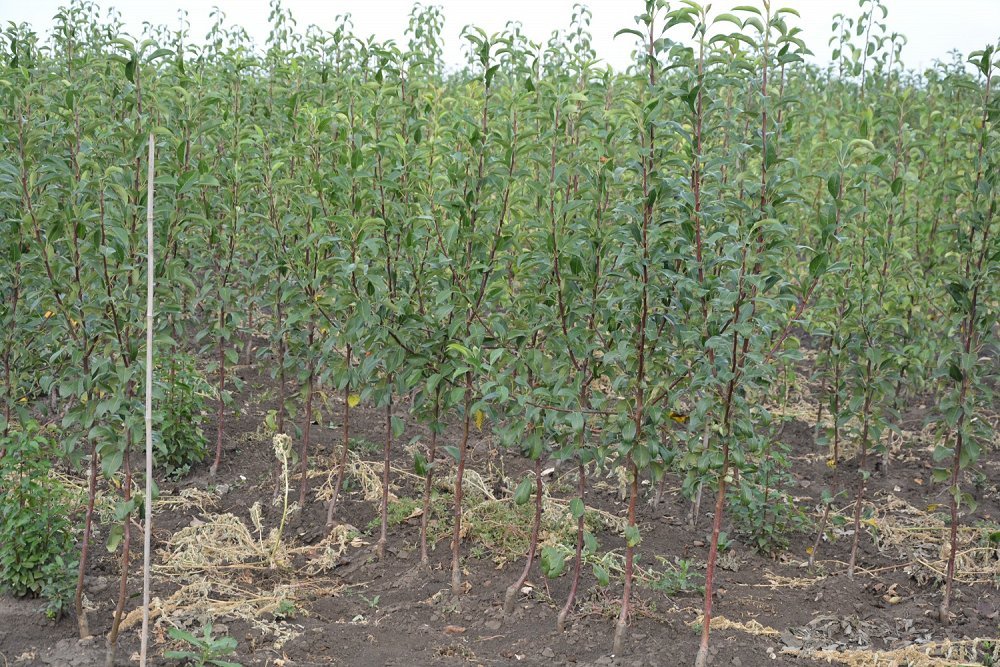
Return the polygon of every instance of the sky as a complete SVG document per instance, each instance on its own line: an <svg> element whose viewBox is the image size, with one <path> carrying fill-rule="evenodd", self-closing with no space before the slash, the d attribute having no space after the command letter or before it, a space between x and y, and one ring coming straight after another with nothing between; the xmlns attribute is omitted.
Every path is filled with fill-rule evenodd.
<svg viewBox="0 0 1000 667"><path fill-rule="evenodd" d="M1000 0L883 0L888 9L887 30L904 34L908 41L902 59L906 67L921 70L937 59L950 60L949 51L956 48L965 53L1000 40ZM502 30L508 20L520 20L528 37L543 44L554 30L567 28L575 0L424 0L442 7L445 18L444 53L446 64L456 67L463 62L461 32L464 25L477 25L490 33ZM103 10L113 6L120 12L128 31L134 36L141 34L144 21L178 27L178 10L187 10L192 41L201 41L210 27L209 11L216 5L227 15L227 23L241 25L260 46L265 42L268 32L269 1L265 0L97 0ZM357 36L395 39L405 45L404 33L413 1L409 0L283 0L284 6L292 11L301 31L310 23L332 30L336 14L351 13ZM590 0L584 3L592 10L593 45L599 57L616 68L627 67L634 42L632 37L612 38L617 29L634 26L633 16L642 11L643 0ZM792 7L802 15L800 21L792 18L803 31L801 35L819 63L829 63L832 16L839 12L856 17L860 12L857 0L776 0L772 7ZM0 24L26 22L45 34L51 29L53 16L65 0L0 0ZM725 11L738 4L760 4L760 0L714 1L713 13ZM686 38L686 28L678 27L670 34L676 39Z"/></svg>

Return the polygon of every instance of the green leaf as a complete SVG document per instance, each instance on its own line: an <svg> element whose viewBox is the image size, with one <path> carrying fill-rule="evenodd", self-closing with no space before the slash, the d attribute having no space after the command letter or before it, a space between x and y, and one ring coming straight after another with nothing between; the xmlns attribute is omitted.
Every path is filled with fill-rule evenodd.
<svg viewBox="0 0 1000 667"><path fill-rule="evenodd" d="M610 576L608 570L602 565L595 562L592 566L593 574L595 578L600 586L608 586L610 582Z"/></svg>
<svg viewBox="0 0 1000 667"><path fill-rule="evenodd" d="M828 193L835 199L840 199L841 175L839 172L831 175L827 180Z"/></svg>
<svg viewBox="0 0 1000 667"><path fill-rule="evenodd" d="M573 498L568 505L573 518L578 520L584 515L585 509L584 501L580 498Z"/></svg>
<svg viewBox="0 0 1000 667"><path fill-rule="evenodd" d="M728 22L734 24L740 28L742 28L743 24L742 20L736 16L730 13L721 13L716 16L712 23L724 22Z"/></svg>
<svg viewBox="0 0 1000 667"><path fill-rule="evenodd" d="M637 37L641 40L645 40L646 36L638 30L633 28L624 28L619 30L614 34L613 38L616 38L621 35L625 34L629 34L633 35Z"/></svg>
<svg viewBox="0 0 1000 667"><path fill-rule="evenodd" d="M414 454L414 460L413 465L415 474L416 474L422 477L426 476L428 469L428 462L425 456L421 453L418 452Z"/></svg>
<svg viewBox="0 0 1000 667"><path fill-rule="evenodd" d="M570 425L574 432L578 432L583 430L585 421L582 413L577 412L569 413L567 418Z"/></svg>
<svg viewBox="0 0 1000 667"><path fill-rule="evenodd" d="M597 542L597 538L589 530L583 531L583 551L584 555L596 554L597 550L600 545Z"/></svg>
<svg viewBox="0 0 1000 667"><path fill-rule="evenodd" d="M634 547L638 545L641 541L640 531L636 525L628 525L625 529L624 534L627 546Z"/></svg>
<svg viewBox="0 0 1000 667"><path fill-rule="evenodd" d="M816 277L822 276L828 266L829 258L828 254L825 252L820 252L810 261L809 268L809 276Z"/></svg>
<svg viewBox="0 0 1000 667"><path fill-rule="evenodd" d="M903 183L902 177L896 177L892 182L890 186L893 196L898 196L901 191Z"/></svg>
<svg viewBox="0 0 1000 667"><path fill-rule="evenodd" d="M405 431L405 424L404 420L396 416L391 416L391 422L392 432L395 438L401 438Z"/></svg>
<svg viewBox="0 0 1000 667"><path fill-rule="evenodd" d="M114 553L117 549L123 538L124 534L124 527L120 524L115 524L110 528L106 546L109 553Z"/></svg>
<svg viewBox="0 0 1000 667"><path fill-rule="evenodd" d="M636 426L634 421L628 421L623 425L621 433L622 438L626 442L631 442L635 440L636 436Z"/></svg>
<svg viewBox="0 0 1000 667"><path fill-rule="evenodd" d="M960 283L956 282L952 282L946 285L946 290L952 298L955 303L960 307L967 310L969 306L969 301L966 287Z"/></svg>
<svg viewBox="0 0 1000 667"><path fill-rule="evenodd" d="M523 505L527 503L531 497L532 487L533 486L531 478L524 478L518 486L514 494L514 500L517 505Z"/></svg>
<svg viewBox="0 0 1000 667"><path fill-rule="evenodd" d="M546 546L542 550L540 566L544 575L548 578L555 578L561 575L565 571L566 555L556 547Z"/></svg>
<svg viewBox="0 0 1000 667"><path fill-rule="evenodd" d="M172 49L164 48L160 48L151 53L147 58L147 62L152 62L158 58L170 55L174 55L177 53Z"/></svg>
<svg viewBox="0 0 1000 667"><path fill-rule="evenodd" d="M949 375L954 381L959 382L963 382L964 376L961 370L957 364L953 363L949 365Z"/></svg>

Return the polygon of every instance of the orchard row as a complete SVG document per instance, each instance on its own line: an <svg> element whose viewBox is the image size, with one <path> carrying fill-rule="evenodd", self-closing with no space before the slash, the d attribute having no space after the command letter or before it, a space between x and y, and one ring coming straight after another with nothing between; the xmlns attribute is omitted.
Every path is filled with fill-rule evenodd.
<svg viewBox="0 0 1000 667"><path fill-rule="evenodd" d="M689 1L648 0L616 39L635 42L634 66L620 73L601 65L590 42L590 12L577 7L568 29L537 45L513 22L499 35L466 28L467 64L453 73L442 66L442 12L416 5L404 44L360 39L346 16L303 32L275 0L268 43L260 50L216 10L214 27L204 40L153 26L136 42L86 1L61 10L49 39L12 23L3 34L0 61L0 339L3 471L19 470L44 418L62 445L55 455L89 471L90 502L83 522L75 606L82 636L89 634L82 598L98 484L117 477L123 581L109 646L113 649L126 600L131 517L139 510L130 458L141 446L144 375L146 141L155 139L157 458L165 473L181 474L205 454L197 423L199 395L211 392L217 412L212 472L220 465L237 365L255 336L271 341L257 356L271 368L280 394L275 429L294 435L304 506L315 396L323 389L343 396L339 481L327 509L333 527L350 444L351 410L364 400L385 410L385 472L378 554L385 550L391 446L404 430L392 407L405 395L432 436L410 465L426 479L420 557L428 562L427 529L433 477L454 470L452 588L461 596L462 494L470 431L485 425L536 464L556 458L579 468L578 534L571 590L558 624L573 614L586 528L582 513L588 466L622 467L627 484L624 584L613 649L620 654L629 616L641 478L676 473L695 508L708 493L713 507L699 666L707 661L714 572L727 509L744 516L742 538L763 551L783 545L787 451L776 437L781 420L766 408L791 383L821 386L819 437L835 466L849 449L858 460L851 564L853 576L867 482L875 464L891 466L886 441L911 397L930 396L937 441L935 477L950 490L952 539L968 502L961 483L991 435L984 417L996 352L999 256L997 55L991 46L916 74L901 61L905 39L888 31L880 0L861 0L856 18L838 15L833 26L834 64L823 68L807 63L796 12L762 3L718 13ZM942 592L941 620L948 622L955 548ZM815 355L811 377L794 377L805 345ZM464 437L450 444L437 437L456 420ZM14 592L40 592L40 580L27 577Z"/></svg>

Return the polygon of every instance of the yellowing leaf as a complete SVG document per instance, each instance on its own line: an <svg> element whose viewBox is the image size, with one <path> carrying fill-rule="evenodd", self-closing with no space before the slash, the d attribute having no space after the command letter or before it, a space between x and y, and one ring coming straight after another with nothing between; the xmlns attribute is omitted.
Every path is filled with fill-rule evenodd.
<svg viewBox="0 0 1000 667"><path fill-rule="evenodd" d="M44 318L47 319L48 319L54 315L53 311L46 311L44 314Z"/></svg>
<svg viewBox="0 0 1000 667"><path fill-rule="evenodd" d="M811 547L807 547L806 550L805 549L807 555L811 555L815 552L814 551L813 547L809 546Z"/></svg>
<svg viewBox="0 0 1000 667"><path fill-rule="evenodd" d="M350 408L356 407L360 403L361 399L360 395L356 394L350 394L347 399L347 403Z"/></svg>
<svg viewBox="0 0 1000 667"><path fill-rule="evenodd" d="M833 459L827 459L826 464L829 468L834 469L837 467L837 462Z"/></svg>
<svg viewBox="0 0 1000 667"><path fill-rule="evenodd" d="M671 419L680 424L683 424L687 422L689 418L688 415L674 412L671 412L669 415Z"/></svg>
<svg viewBox="0 0 1000 667"><path fill-rule="evenodd" d="M482 410L477 410L474 414L475 424L478 430L482 430L485 415Z"/></svg>

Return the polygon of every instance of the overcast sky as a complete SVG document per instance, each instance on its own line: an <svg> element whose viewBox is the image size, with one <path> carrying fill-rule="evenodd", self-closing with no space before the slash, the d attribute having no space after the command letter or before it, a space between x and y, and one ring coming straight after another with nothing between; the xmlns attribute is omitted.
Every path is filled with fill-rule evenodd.
<svg viewBox="0 0 1000 667"><path fill-rule="evenodd" d="M889 10L888 31L904 33L909 41L902 54L907 67L921 69L937 59L949 59L948 51L959 48L964 54L1000 39L1000 0L883 0ZM544 43L553 30L567 27L575 0L425 0L425 4L441 5L445 18L445 60L450 66L462 63L462 43L458 35L464 25L475 24L490 33L501 30L509 19L520 21L530 39ZM265 0L99 0L101 8L114 6L119 10L130 33L139 35L144 21L177 27L179 8L188 11L192 40L202 40L210 25L209 14L212 5L222 8L229 22L243 26L258 44L263 44L268 34L269 3ZM396 39L405 45L403 37L412 0L284 0L284 5L291 10L301 31L311 23L330 30L336 14L351 13L358 36L374 35L380 39ZM593 44L599 56L617 68L627 66L634 42L631 37L612 38L617 29L634 26L633 16L641 11L643 0L591 0L584 3L593 10ZM773 6L791 6L801 13L802 36L821 64L830 60L831 17L839 11L854 17L860 13L857 0L777 0ZM37 30L47 33L52 25L52 16L66 0L0 0L0 21L28 22ZM725 11L738 4L759 4L759 0L731 0L713 3L715 12ZM678 27L671 34L679 40L685 29Z"/></svg>

